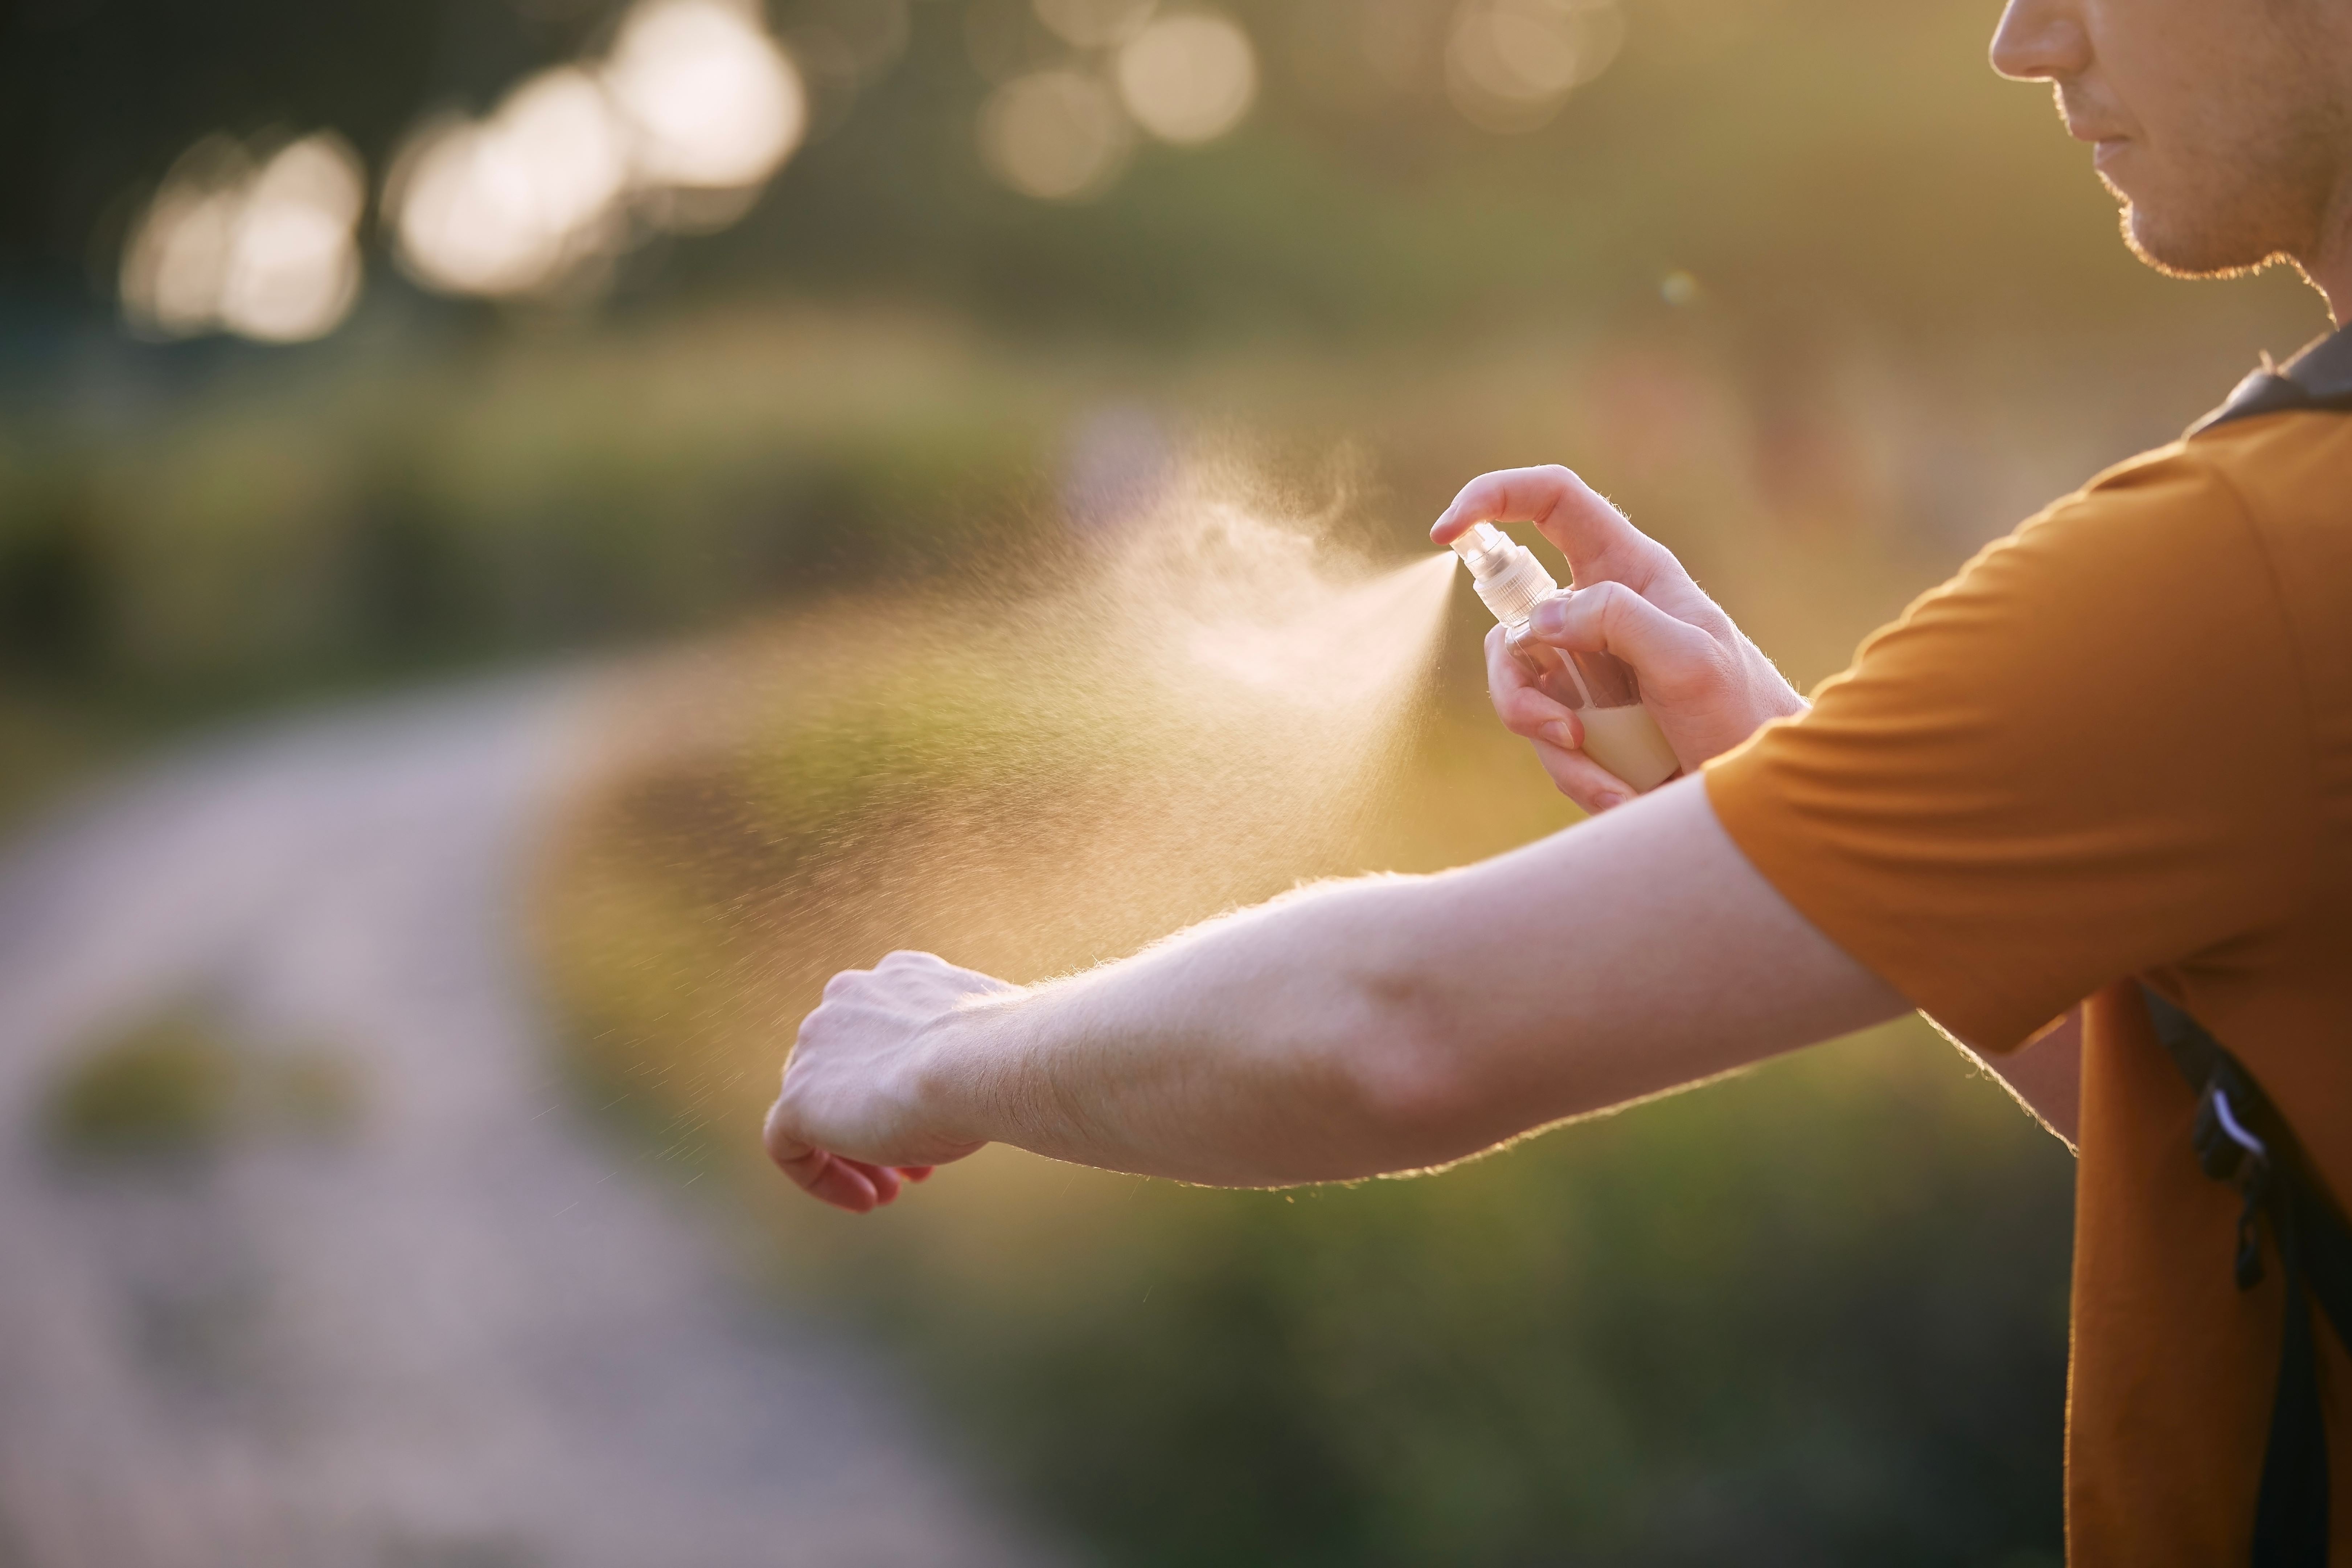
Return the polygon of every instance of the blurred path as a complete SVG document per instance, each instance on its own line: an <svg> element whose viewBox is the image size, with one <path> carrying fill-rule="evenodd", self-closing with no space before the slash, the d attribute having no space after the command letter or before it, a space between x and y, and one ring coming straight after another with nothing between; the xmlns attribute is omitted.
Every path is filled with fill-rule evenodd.
<svg viewBox="0 0 2352 1568"><path fill-rule="evenodd" d="M522 872L562 780L586 752L583 685L520 684L250 739L163 770L0 859L0 1563L11 1568L751 1568L759 1563L900 1568L1038 1561L946 1474L884 1370L821 1331L782 1321L730 1277L707 1220L585 1131L555 1079L518 951ZM253 1142L175 1175L60 1176L36 1138L32 1114L47 1079L76 1047L192 991L214 1000L247 1038L329 1045L358 1062L365 1107L356 1132L331 1144Z"/></svg>

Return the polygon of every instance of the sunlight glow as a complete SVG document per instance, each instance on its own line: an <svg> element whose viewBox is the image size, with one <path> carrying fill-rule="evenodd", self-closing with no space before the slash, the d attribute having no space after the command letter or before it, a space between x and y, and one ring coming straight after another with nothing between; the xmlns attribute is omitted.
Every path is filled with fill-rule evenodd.
<svg viewBox="0 0 2352 1568"><path fill-rule="evenodd" d="M1533 130L1549 121L1574 89L1596 78L1612 62L1624 38L1624 21L1612 0L1465 0L1455 16L1445 52L1448 95L1462 115L1483 129L1507 133Z"/></svg>
<svg viewBox="0 0 2352 1568"><path fill-rule="evenodd" d="M1117 81L1127 110L1146 131L1165 142L1194 145L1213 140L1232 130L1249 110L1257 88L1256 57L1247 35L1234 21L1214 13L1191 12L1154 20L1122 48L1117 58Z"/></svg>
<svg viewBox="0 0 2352 1568"><path fill-rule="evenodd" d="M1109 88L1089 74L1059 68L1024 75L998 89L983 106L979 128L981 153L992 173L1016 192L1043 200L1077 200L1107 190L1123 167L1134 143L1131 125Z"/></svg>
<svg viewBox="0 0 2352 1568"><path fill-rule="evenodd" d="M133 329L156 336L183 337L223 330L264 342L292 342L321 337L345 319L356 296L361 270L354 229L364 202L364 178L358 158L340 135L324 132L283 145L257 169L249 153L223 138L209 138L181 159L138 221L126 247L121 279L123 310Z"/></svg>
<svg viewBox="0 0 2352 1568"><path fill-rule="evenodd" d="M807 108L803 84L795 68L749 12L718 0L647 0L625 22L604 73L606 87L636 133L632 154L640 183L649 185L732 189L768 179L798 144L805 130Z"/></svg>
<svg viewBox="0 0 2352 1568"><path fill-rule="evenodd" d="M516 87L486 121L444 118L418 129L396 161L383 197L404 268L423 284L448 292L509 298L558 289L629 242L634 220L666 227L711 230L739 218L805 132L806 101L799 73L749 13L721 0L645 0L627 16L607 60L547 70Z"/></svg>
<svg viewBox="0 0 2352 1568"><path fill-rule="evenodd" d="M556 278L570 264L603 247L628 175L625 132L595 79L569 66L542 73L516 87L487 121L446 121L422 129L396 162L385 199L398 232L400 259L418 280L447 291L489 295L523 293Z"/></svg>
<svg viewBox="0 0 2352 1568"><path fill-rule="evenodd" d="M1033 0L1034 13L1046 27L1069 45L1087 49L1115 47L1135 37L1153 13L1157 0Z"/></svg>

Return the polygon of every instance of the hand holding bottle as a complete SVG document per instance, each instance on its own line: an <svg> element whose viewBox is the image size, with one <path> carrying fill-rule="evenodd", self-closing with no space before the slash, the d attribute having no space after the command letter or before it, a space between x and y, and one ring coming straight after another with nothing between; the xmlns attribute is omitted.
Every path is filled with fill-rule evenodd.
<svg viewBox="0 0 2352 1568"><path fill-rule="evenodd" d="M1574 591L1543 601L1528 616L1524 638L1572 655L1610 653L1634 668L1644 704L1685 772L1738 743L1767 720L1803 710L1804 701L1664 547L1647 537L1571 471L1555 465L1490 472L1467 484L1431 530L1433 542L1445 546L1477 523L1532 522L1569 560ZM1507 729L1534 742L1539 760L1560 790L1589 811L1601 811L1633 797L1634 788L1585 752L1586 727L1577 710L1555 699L1507 645L1508 629L1499 624L1486 639L1489 695Z"/></svg>

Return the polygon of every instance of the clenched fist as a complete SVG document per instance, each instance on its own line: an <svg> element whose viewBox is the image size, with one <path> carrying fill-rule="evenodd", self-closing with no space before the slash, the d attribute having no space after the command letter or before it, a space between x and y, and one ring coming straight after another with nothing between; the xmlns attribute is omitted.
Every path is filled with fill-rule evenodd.
<svg viewBox="0 0 2352 1568"><path fill-rule="evenodd" d="M894 1200L905 1181L921 1181L934 1166L965 1157L989 1140L968 1124L970 1096L960 1091L973 1079L971 1021L991 1004L1021 994L1020 988L921 952L899 952L887 955L871 971L844 971L828 982L821 1005L803 1019L765 1125L764 1141L771 1158L801 1187L825 1203L859 1214Z"/></svg>

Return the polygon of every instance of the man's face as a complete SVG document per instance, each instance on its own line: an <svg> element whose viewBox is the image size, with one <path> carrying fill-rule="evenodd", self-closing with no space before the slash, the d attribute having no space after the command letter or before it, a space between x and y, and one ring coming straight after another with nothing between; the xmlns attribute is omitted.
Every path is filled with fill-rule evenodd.
<svg viewBox="0 0 2352 1568"><path fill-rule="evenodd" d="M2095 145L2095 168L2125 203L2124 234L2136 253L2168 272L2205 275L2253 266L2282 253L2305 261L2337 238L2352 177L2352 5L2340 0L2010 0L1992 44L1992 63L2004 76L2053 81L2070 133Z"/></svg>

